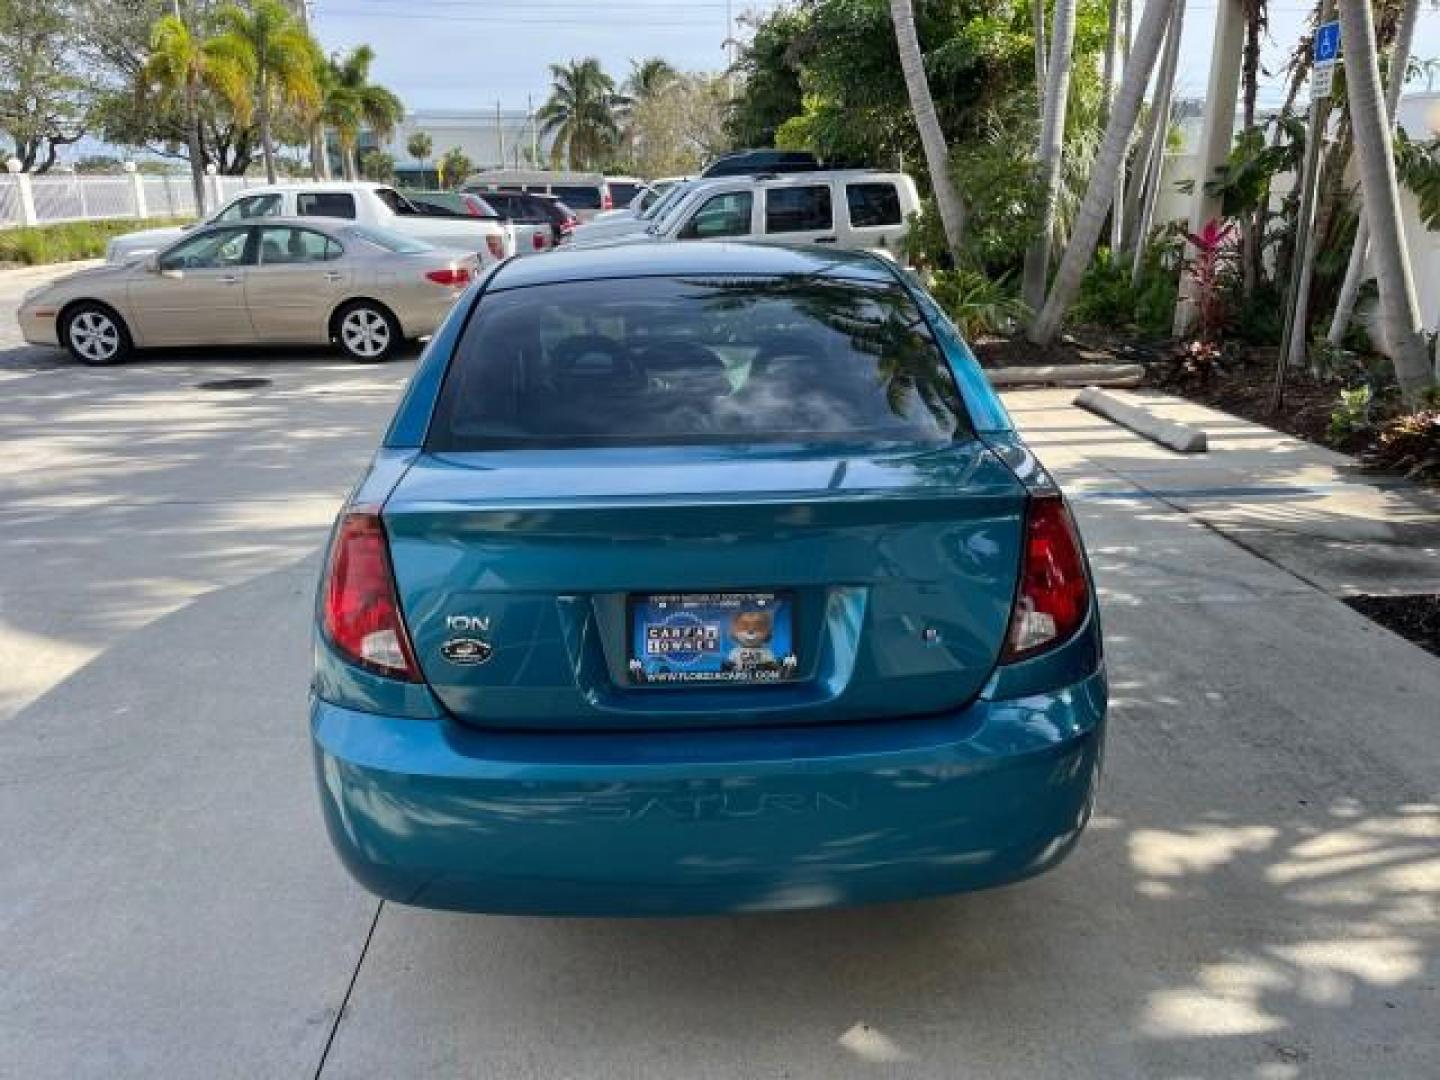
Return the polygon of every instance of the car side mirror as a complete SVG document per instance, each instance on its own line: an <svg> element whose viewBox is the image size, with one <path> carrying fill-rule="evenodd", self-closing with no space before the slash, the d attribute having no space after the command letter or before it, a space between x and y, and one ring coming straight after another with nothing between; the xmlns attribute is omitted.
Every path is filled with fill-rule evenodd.
<svg viewBox="0 0 1440 1080"><path fill-rule="evenodd" d="M157 255L152 254L145 257L142 262L142 268L145 272L153 274L160 272L160 265Z"/></svg>

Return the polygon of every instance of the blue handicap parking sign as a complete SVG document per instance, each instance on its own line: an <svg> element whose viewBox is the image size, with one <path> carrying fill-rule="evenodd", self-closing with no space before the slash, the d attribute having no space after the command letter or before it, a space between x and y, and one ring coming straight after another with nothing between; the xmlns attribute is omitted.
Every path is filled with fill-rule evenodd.
<svg viewBox="0 0 1440 1080"><path fill-rule="evenodd" d="M1331 62L1337 59L1340 51L1340 25L1338 21L1332 21L1320 25L1317 29L1314 42L1314 62L1319 63Z"/></svg>

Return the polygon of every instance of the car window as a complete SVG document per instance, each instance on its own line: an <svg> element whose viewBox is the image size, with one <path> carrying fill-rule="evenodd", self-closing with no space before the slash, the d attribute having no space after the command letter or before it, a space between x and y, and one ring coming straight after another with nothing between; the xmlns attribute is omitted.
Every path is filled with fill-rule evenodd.
<svg viewBox="0 0 1440 1080"><path fill-rule="evenodd" d="M833 224L831 193L828 185L772 188L766 191L765 228L766 233L779 233L828 230Z"/></svg>
<svg viewBox="0 0 1440 1080"><path fill-rule="evenodd" d="M723 193L712 196L701 205L684 225L678 235L680 239L699 239L742 236L750 234L753 196L749 191Z"/></svg>
<svg viewBox="0 0 1440 1080"><path fill-rule="evenodd" d="M562 199L565 203L574 208L581 209L599 209L602 204L602 195L601 188L596 185L552 185L551 192Z"/></svg>
<svg viewBox="0 0 1440 1080"><path fill-rule="evenodd" d="M297 215L354 219L356 215L355 199L352 194L344 192L302 192L297 195Z"/></svg>
<svg viewBox="0 0 1440 1080"><path fill-rule="evenodd" d="M260 229L258 260L260 266L322 262L338 258L344 253L341 245L333 239L319 232L309 229L284 226L265 226Z"/></svg>
<svg viewBox="0 0 1440 1080"><path fill-rule="evenodd" d="M214 220L218 223L225 223L245 220L259 217L279 215L282 211L282 195L274 193L269 194L243 197L238 199L219 213Z"/></svg>
<svg viewBox="0 0 1440 1080"><path fill-rule="evenodd" d="M788 442L942 444L970 431L949 366L910 294L901 286L797 275L664 278L600 280L532 286L486 294L469 320L442 389L426 446L433 450L481 450L523 446L552 447Z"/></svg>
<svg viewBox="0 0 1440 1080"><path fill-rule="evenodd" d="M417 207L397 191L387 188L377 188L374 193L386 207L398 216L413 216L422 213Z"/></svg>
<svg viewBox="0 0 1440 1080"><path fill-rule="evenodd" d="M233 267L245 264L250 233L248 227L215 228L185 240L170 249L158 258L157 263L162 270L189 270Z"/></svg>
<svg viewBox="0 0 1440 1080"><path fill-rule="evenodd" d="M608 185L612 200L612 204L616 207L628 206L639 192L642 185L635 183L610 181Z"/></svg>
<svg viewBox="0 0 1440 1080"><path fill-rule="evenodd" d="M898 191L894 183L859 183L846 185L846 198L851 227L867 227L897 225L904 221Z"/></svg>

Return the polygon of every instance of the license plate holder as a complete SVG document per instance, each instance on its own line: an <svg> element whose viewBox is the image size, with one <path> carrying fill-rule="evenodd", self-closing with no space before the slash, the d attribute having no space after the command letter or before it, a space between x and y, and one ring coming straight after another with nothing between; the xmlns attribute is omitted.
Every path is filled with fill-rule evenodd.
<svg viewBox="0 0 1440 1080"><path fill-rule="evenodd" d="M662 689L685 687L748 687L782 685L795 679L799 668L795 645L794 596L787 591L746 591L632 594L628 600L629 628L627 667L632 685Z"/></svg>

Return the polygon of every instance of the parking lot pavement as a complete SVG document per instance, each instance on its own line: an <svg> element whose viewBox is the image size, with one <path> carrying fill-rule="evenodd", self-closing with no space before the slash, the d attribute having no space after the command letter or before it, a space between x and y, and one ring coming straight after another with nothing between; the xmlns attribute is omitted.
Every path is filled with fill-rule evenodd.
<svg viewBox="0 0 1440 1080"><path fill-rule="evenodd" d="M1176 501L1146 493L1130 464L1149 451L1118 429L1097 430L1052 395L1012 395L1016 416L1073 489L1102 590L1115 704L1099 817L1074 857L1052 875L992 893L850 911L666 922L463 917L378 904L349 882L327 849L312 790L303 717L311 588L328 519L370 448L411 363L359 369L328 356L168 356L113 370L87 371L0 342L0 852L0 1077L54 1077L847 1077L1420 1077L1440 1074L1436 944L1440 893L1440 662L1366 621L1272 557L1256 556ZM253 390L210 392L196 384L241 373L272 380Z"/></svg>

